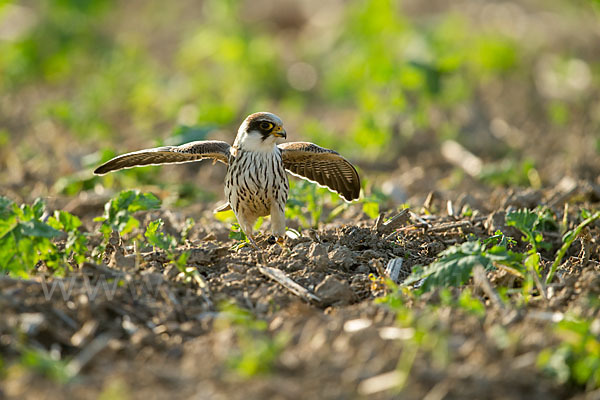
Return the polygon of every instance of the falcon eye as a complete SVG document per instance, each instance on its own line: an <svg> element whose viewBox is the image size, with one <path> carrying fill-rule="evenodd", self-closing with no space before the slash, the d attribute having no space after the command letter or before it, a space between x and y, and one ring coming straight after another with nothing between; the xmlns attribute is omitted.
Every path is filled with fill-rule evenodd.
<svg viewBox="0 0 600 400"><path fill-rule="evenodd" d="M261 130L267 131L272 129L273 128L273 124L269 122L261 122L259 126Z"/></svg>

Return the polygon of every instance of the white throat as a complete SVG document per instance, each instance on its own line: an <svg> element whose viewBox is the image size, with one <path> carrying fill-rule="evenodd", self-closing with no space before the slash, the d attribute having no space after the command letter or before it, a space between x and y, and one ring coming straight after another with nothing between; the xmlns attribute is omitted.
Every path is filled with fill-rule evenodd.
<svg viewBox="0 0 600 400"><path fill-rule="evenodd" d="M268 153L273 152L278 141L276 137L270 136L263 140L261 133L255 131L247 132L241 128L238 134L234 143L234 147L236 147L241 150L256 152Z"/></svg>

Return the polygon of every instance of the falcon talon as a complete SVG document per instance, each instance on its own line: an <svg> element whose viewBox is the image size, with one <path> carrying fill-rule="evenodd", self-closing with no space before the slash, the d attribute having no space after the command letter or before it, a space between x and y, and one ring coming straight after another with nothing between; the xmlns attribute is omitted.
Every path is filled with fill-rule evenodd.
<svg viewBox="0 0 600 400"><path fill-rule="evenodd" d="M255 249L259 249L252 237L252 228L259 217L271 215L271 232L277 239L286 234L284 212L289 190L288 178L286 172L326 187L337 193L345 200L350 202L359 198L361 185L359 176L353 165L335 151L324 148L308 142L297 142L279 143L288 137L280 118L269 112L259 112L249 115L240 125L233 145L215 140L190 142L179 146L167 146L137 151L118 156L99 166L93 173L100 175L113 171L140 166L194 162L206 159L222 162L227 165L224 191L228 202L214 211L222 211L231 208L234 212L242 230L246 235Z"/></svg>
<svg viewBox="0 0 600 400"><path fill-rule="evenodd" d="M271 235L266 239L266 241L269 245L273 245L276 244L282 247L284 246L285 239L283 236L279 236Z"/></svg>
<svg viewBox="0 0 600 400"><path fill-rule="evenodd" d="M253 249L254 250L258 251L263 250L258 245L253 239L248 238L248 241L239 241L231 247L230 246L230 250L238 252L243 248L248 247Z"/></svg>
<svg viewBox="0 0 600 400"><path fill-rule="evenodd" d="M254 248L256 250L261 250L261 249L257 244L253 238L249 237L248 236L250 246Z"/></svg>

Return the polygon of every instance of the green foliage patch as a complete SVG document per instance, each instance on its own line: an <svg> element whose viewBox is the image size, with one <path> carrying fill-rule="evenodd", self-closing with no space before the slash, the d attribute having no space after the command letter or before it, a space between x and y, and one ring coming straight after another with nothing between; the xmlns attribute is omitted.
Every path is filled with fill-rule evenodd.
<svg viewBox="0 0 600 400"><path fill-rule="evenodd" d="M545 349L538 356L538 366L557 379L561 383L569 382L584 386L588 390L594 390L600 387L600 325L599 320L587 320L575 318L567 318L555 325L554 331L561 339L561 343L556 347Z"/></svg>
<svg viewBox="0 0 600 400"><path fill-rule="evenodd" d="M5 197L0 197L0 270L14 276L27 277L29 273L39 262L43 262L58 273L64 273L64 269L69 267L69 261L71 257L76 264L83 262L87 249L87 239L78 230L82 222L76 217L64 211L58 211L44 223L45 205L39 198L31 205L24 204L19 207L16 203ZM67 241L64 249L59 248L52 240L67 235Z"/></svg>
<svg viewBox="0 0 600 400"><path fill-rule="evenodd" d="M139 227L140 223L132 214L138 211L143 211L160 208L161 201L154 195L150 193L143 193L138 190L127 190L120 193L106 204L104 215L95 219L98 222L102 222L100 229L106 240L114 230L124 235Z"/></svg>
<svg viewBox="0 0 600 400"><path fill-rule="evenodd" d="M289 340L288 335L281 333L276 334L269 332L267 322L256 318L253 314L231 303L223 303L220 308L219 317L216 322L217 329L232 329L236 338L236 347L229 350L228 367L239 376L246 379L270 373L274 367L278 357L285 347Z"/></svg>
<svg viewBox="0 0 600 400"><path fill-rule="evenodd" d="M523 270L522 263L524 255L512 251L507 248L510 238L505 237L500 231L492 237L483 243L479 240L472 240L449 248L440 253L438 260L426 267L415 267L409 277L404 281L404 285L411 285L419 282L421 291L425 292L437 287L459 286L463 284L471 277L473 268L479 265L489 270L495 266L501 265L520 275Z"/></svg>
<svg viewBox="0 0 600 400"><path fill-rule="evenodd" d="M174 251L178 244L177 239L171 235L165 234L162 230L164 223L161 219L149 222L144 235L149 244L165 251L169 260L181 271L185 273L191 272L186 269L187 261L189 257L189 253L183 252L177 255Z"/></svg>
<svg viewBox="0 0 600 400"><path fill-rule="evenodd" d="M476 239L469 240L459 245L452 246L440 253L438 260L427 266L415 266L410 276L404 281L404 285L418 284L419 290L423 292L436 288L464 285L472 275L473 268L480 265L486 269L501 267L524 280L523 293L527 294L533 285L537 285L539 291L545 291L542 281L542 259L540 253L542 249L548 250L551 246L544 241L540 229L551 230L558 229L559 224L547 209L541 208L533 211L522 209L509 212L505 218L507 226L516 227L523 235L523 240L529 244L529 249L523 253L513 251L509 248L515 244L514 240L499 231L494 235L483 241ZM551 282L560 263L569 248L585 227L600 218L600 212L590 213L586 211L582 214L585 218L576 228L565 233L562 239L563 244L556 253L555 259L545 279L546 285Z"/></svg>

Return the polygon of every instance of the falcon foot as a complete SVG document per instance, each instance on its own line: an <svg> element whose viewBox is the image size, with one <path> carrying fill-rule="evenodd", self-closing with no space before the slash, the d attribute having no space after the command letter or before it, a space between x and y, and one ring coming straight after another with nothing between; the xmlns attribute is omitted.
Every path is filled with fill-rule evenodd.
<svg viewBox="0 0 600 400"><path fill-rule="evenodd" d="M249 236L247 236L248 239L251 246L252 247L256 250L260 250L260 248L257 244L253 237Z"/></svg>
<svg viewBox="0 0 600 400"><path fill-rule="evenodd" d="M267 238L267 243L271 245L276 243L277 244L280 246L283 246L284 242L284 237L280 236L277 237L273 235L272 235Z"/></svg>

